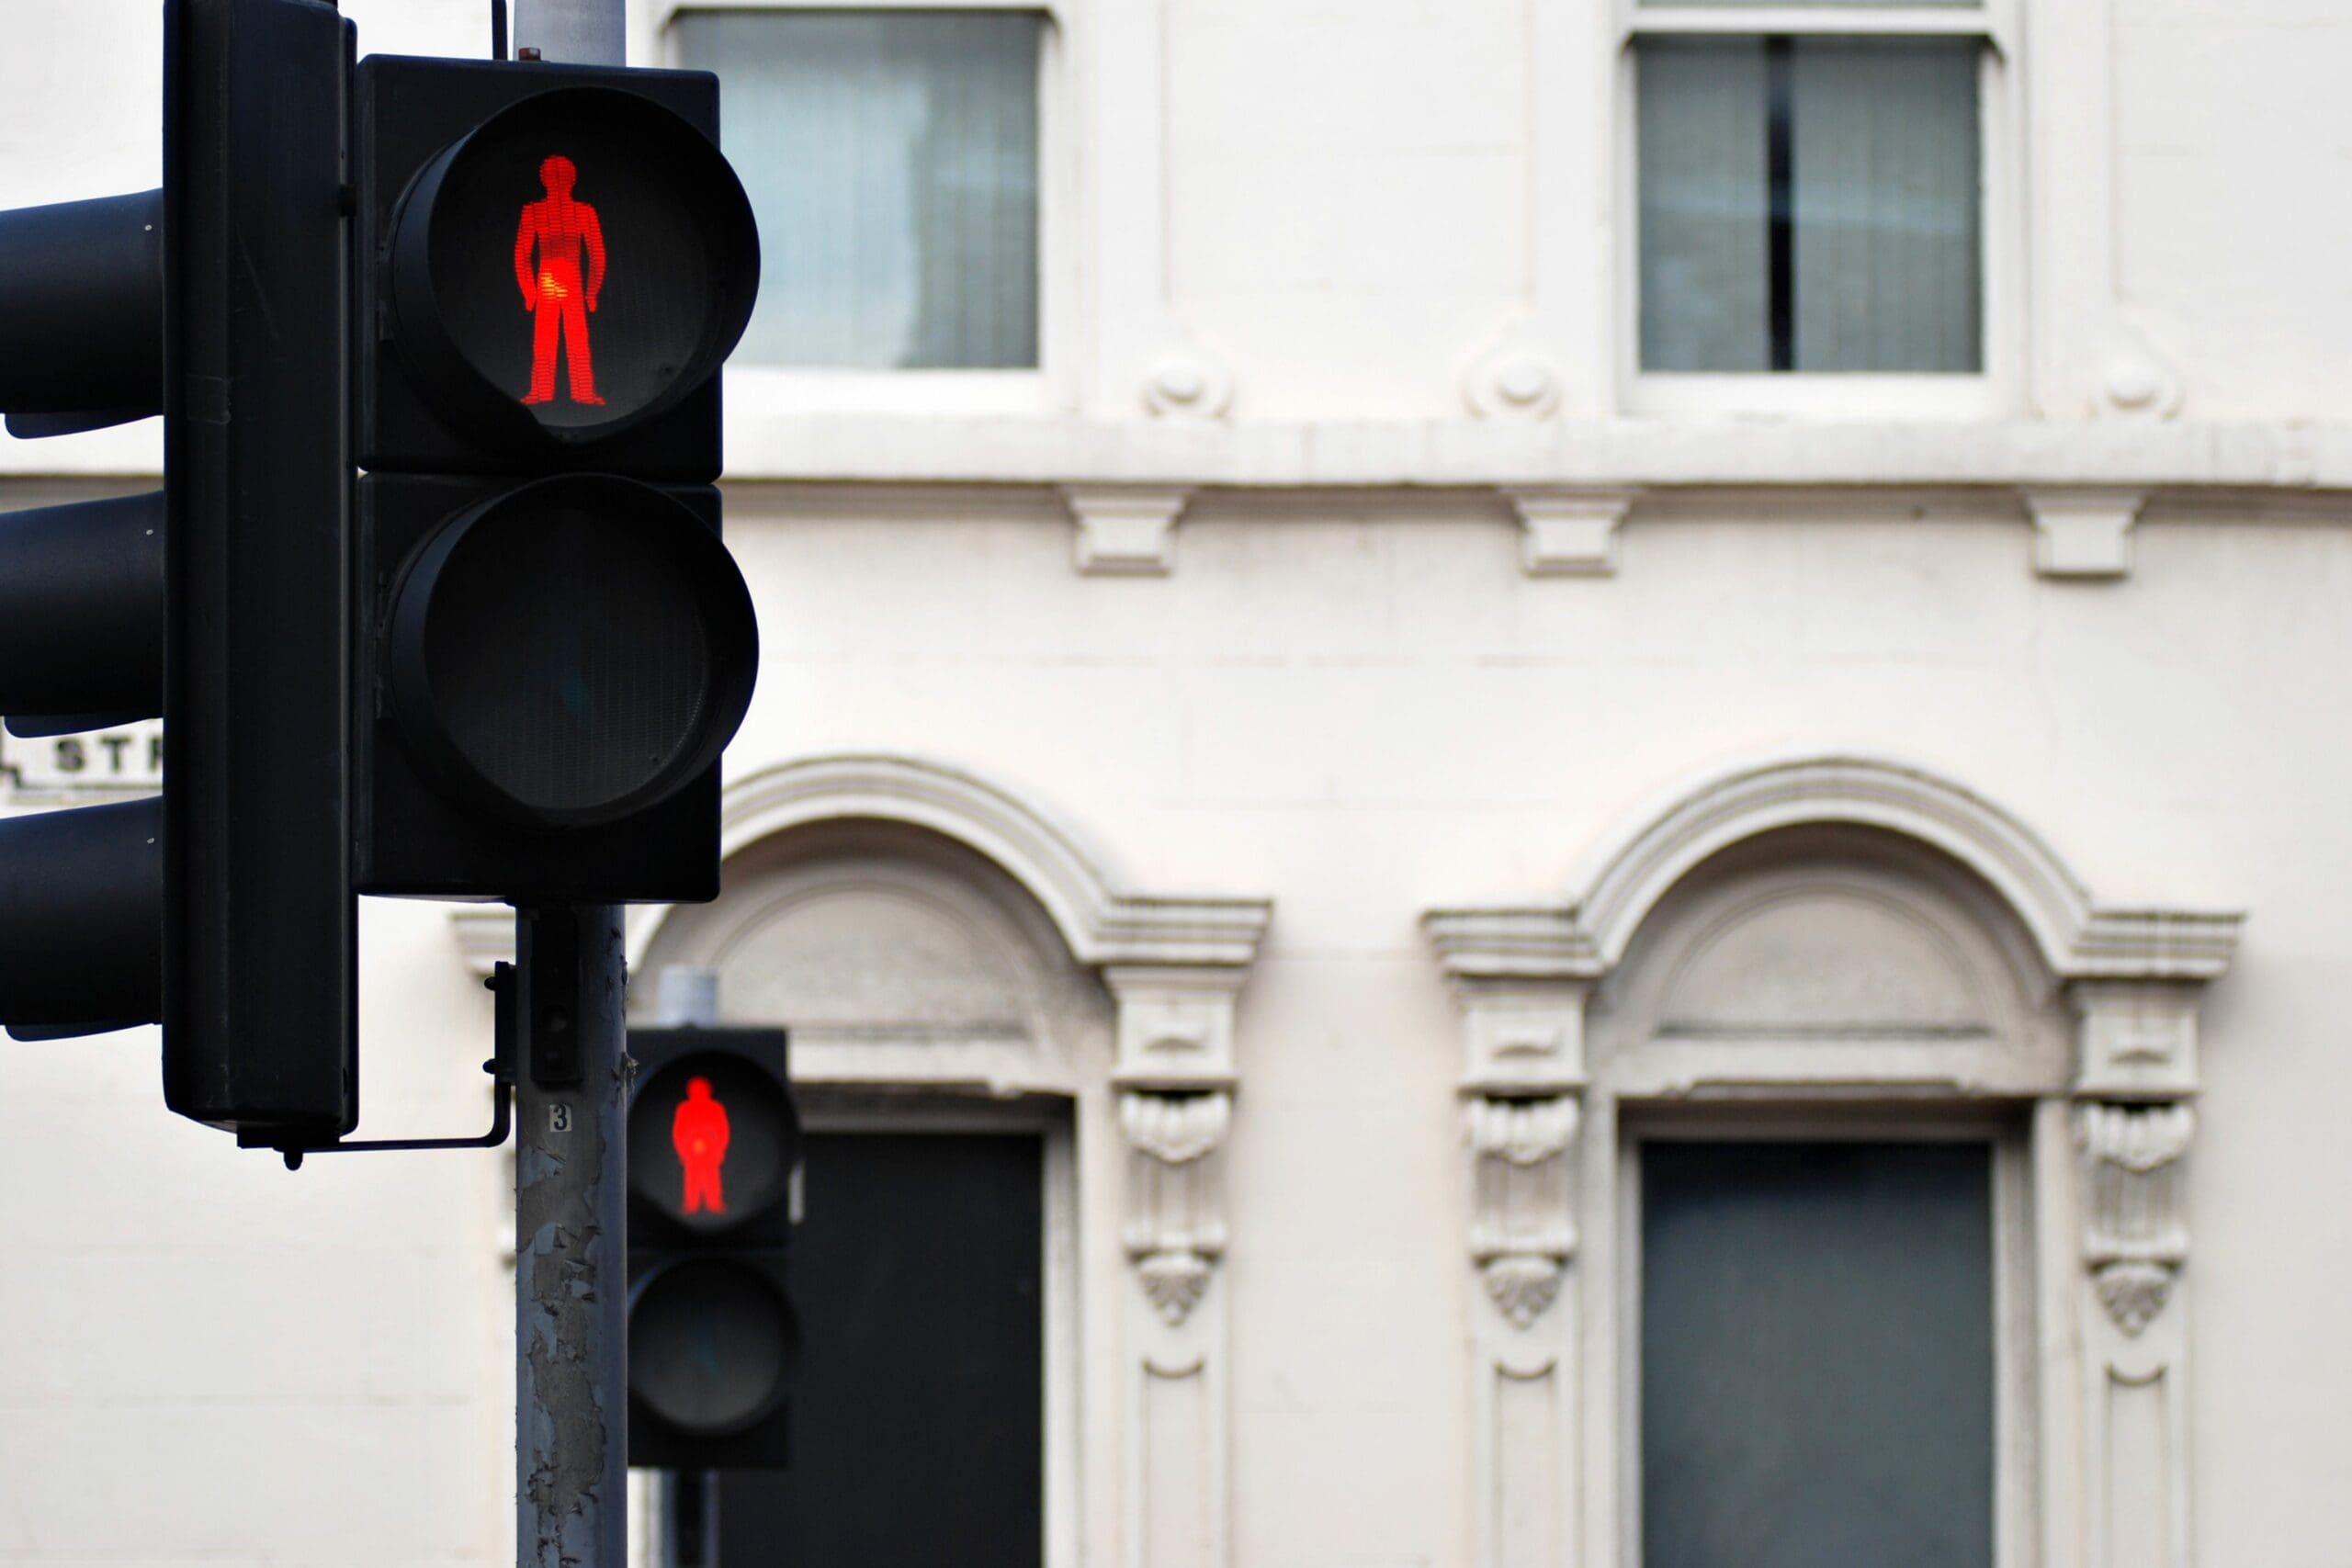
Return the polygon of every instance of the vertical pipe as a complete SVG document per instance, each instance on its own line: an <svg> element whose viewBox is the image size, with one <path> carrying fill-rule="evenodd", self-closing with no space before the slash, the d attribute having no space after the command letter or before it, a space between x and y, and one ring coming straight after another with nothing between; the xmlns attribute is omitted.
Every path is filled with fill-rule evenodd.
<svg viewBox="0 0 2352 1568"><path fill-rule="evenodd" d="M620 911L616 906L551 906L520 910L516 935L526 1041L517 1087L516 1239L517 1568L627 1568L627 1327L625 971Z"/></svg>

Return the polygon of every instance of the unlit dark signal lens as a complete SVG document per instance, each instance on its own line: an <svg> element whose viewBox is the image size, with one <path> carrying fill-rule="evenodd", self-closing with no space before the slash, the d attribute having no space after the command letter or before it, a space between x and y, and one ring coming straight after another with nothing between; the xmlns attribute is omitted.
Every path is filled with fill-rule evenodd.
<svg viewBox="0 0 2352 1568"><path fill-rule="evenodd" d="M757 640L748 593L731 559L702 519L657 490L605 476L581 476L540 481L451 519L421 549L398 587L387 651L393 714L403 742L420 769L445 789L514 820L553 828L594 825L653 805L706 771L735 731L749 702Z"/></svg>
<svg viewBox="0 0 2352 1568"><path fill-rule="evenodd" d="M692 1436L719 1436L741 1430L775 1409L787 1393L798 1350L797 1324L788 1303L761 1273L729 1258L704 1258L681 1260L650 1275L639 1284L630 1308L628 1380L633 1395L663 1421Z"/></svg>

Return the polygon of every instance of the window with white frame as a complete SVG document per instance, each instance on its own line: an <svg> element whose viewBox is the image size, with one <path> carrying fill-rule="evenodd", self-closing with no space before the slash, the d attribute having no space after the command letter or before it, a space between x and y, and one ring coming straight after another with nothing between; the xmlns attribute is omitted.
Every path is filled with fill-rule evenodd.
<svg viewBox="0 0 2352 1568"><path fill-rule="evenodd" d="M1991 0L1632 0L1637 370L1644 376L1772 377L1797 373L1955 378L1982 376L1989 360L1986 62L1997 38Z"/></svg>
<svg viewBox="0 0 2352 1568"><path fill-rule="evenodd" d="M1820 825L1762 834L1719 852L1657 902L1589 1010L1588 1117L1600 1148L1588 1218L1598 1255L1616 1258L1614 1313L1588 1386L1618 1385L1618 1568L2014 1568L2031 1560L2037 1345L2031 1325L2040 1235L2030 1194L2055 1120L2025 1107L2065 1091L2071 1064L2065 1008L2014 914L1985 887L1923 847L1858 829Z"/></svg>
<svg viewBox="0 0 2352 1568"><path fill-rule="evenodd" d="M763 277L755 312L731 363L738 367L837 370L1025 370L1040 366L1040 69L1044 13L1014 10L820 10L731 8L680 11L672 23L677 63L718 73L726 95L721 142L751 197L763 240Z"/></svg>
<svg viewBox="0 0 2352 1568"><path fill-rule="evenodd" d="M2174 1007L2185 1054L2202 981L2182 986L2180 931L2205 922L2223 957L2237 918L2100 908L2016 818L1915 768L1831 756L1724 771L1626 840L1564 904L1433 910L1424 920L1464 1002L1476 1562L1584 1562L1608 1568L2031 1568L2059 1539L2086 1540L2086 1561L2163 1562L2188 1539L2187 1315L2165 1303L2187 1287L2184 1169L2195 1120L2179 1093L2195 1081L2186 1055L2165 1055L2166 1023L2124 1024L2131 1009Z"/></svg>

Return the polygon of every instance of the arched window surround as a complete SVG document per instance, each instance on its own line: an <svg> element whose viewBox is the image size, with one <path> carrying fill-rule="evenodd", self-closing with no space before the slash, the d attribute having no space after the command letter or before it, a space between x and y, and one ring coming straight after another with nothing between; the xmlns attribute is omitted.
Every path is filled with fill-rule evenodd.
<svg viewBox="0 0 2352 1568"><path fill-rule="evenodd" d="M1657 797L1592 854L1563 903L1432 909L1422 924L1463 1006L1463 1095L1471 1205L1474 1546L1479 1568L1577 1563L1639 1568L1626 1482L1632 1461L1619 1315L1626 1161L1620 1111L1721 1101L1724 1115L1780 1119L1826 1106L2014 1119L2021 1211L2030 1210L2030 1443L2023 1506L2005 1509L2002 1568L2121 1568L2128 1562L2186 1568L2188 1551L2185 1176L2198 1086L2196 1022L2204 986L2227 969L2243 919L2239 914L2101 905L2037 833L1992 801L1923 768L1878 757L1791 754L1728 766ZM1810 834L1823 852L1790 876L1900 899L1905 876L1941 886L1941 920L1974 908L1986 953L2004 949L2017 1013L1969 1049L1848 1053L1752 1032L1736 1067L1620 1010L1668 984L1643 968L1653 919L1764 845ZM1753 882L1751 905L1779 895Z"/></svg>
<svg viewBox="0 0 2352 1568"><path fill-rule="evenodd" d="M915 1066L921 1055L885 1043L869 1053L826 1049L827 1094L846 1104L866 1089L904 1106L903 1091L1028 1095L1066 1100L1075 1126L1077 1345L1062 1387L1048 1387L1047 1568L1116 1562L1131 1568L1216 1568L1230 1560L1230 1305L1217 1280L1227 1235L1223 1154L1239 1083L1233 1013L1272 917L1271 898L1133 890L1101 848L1052 810L1025 794L953 764L912 756L853 752L796 760L729 780L721 792L721 859L742 869L789 860L794 838L827 857L836 830L908 829L983 860L1035 903L1012 921L1034 934L1039 910L1071 963L1108 993L1110 1040L1012 1059L1000 1053L980 1076ZM496 906L460 908L453 923L465 959L481 975L511 950L512 912ZM651 905L628 910L626 952L635 974L680 910ZM765 913L749 907L725 918L737 925ZM1079 1454L1118 1456L1113 1464L1079 1463ZM789 898L806 891L787 877L775 884Z"/></svg>

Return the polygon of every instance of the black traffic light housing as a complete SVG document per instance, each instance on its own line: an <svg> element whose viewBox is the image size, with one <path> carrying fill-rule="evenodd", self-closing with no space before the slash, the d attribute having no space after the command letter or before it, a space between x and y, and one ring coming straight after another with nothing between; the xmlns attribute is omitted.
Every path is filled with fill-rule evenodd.
<svg viewBox="0 0 2352 1568"><path fill-rule="evenodd" d="M361 892L536 901L693 901L718 894L718 755L747 708L758 656L749 592L718 542L719 365L747 323L758 282L758 243L747 197L716 145L718 85L708 73L375 56L357 68L358 262L354 352L360 481L356 564L356 875Z"/></svg>
<svg viewBox="0 0 2352 1568"><path fill-rule="evenodd" d="M325 0L176 0L165 9L165 523L164 1067L166 1103L184 1116L250 1134L315 1143L356 1124L356 910L349 872L347 519L352 468L345 408L348 257L343 200L354 28Z"/></svg>
<svg viewBox="0 0 2352 1568"><path fill-rule="evenodd" d="M802 1134L789 1081L787 1038L781 1029L630 1030L628 1048L637 1063L628 1122L629 1384L628 1461L630 1465L690 1470L785 1467L789 1456L789 1397L799 1352L798 1328L789 1297L786 1259ZM722 1142L696 1150L716 1124L726 1128Z"/></svg>
<svg viewBox="0 0 2352 1568"><path fill-rule="evenodd" d="M166 1103L212 1125L305 1139L332 1137L355 1122L354 931L344 766L346 648L344 159L352 31L326 0L166 0L163 191L0 214L0 404L17 435L52 434L165 415L163 492L0 518L0 701L17 735L65 733L162 715L170 740L164 798L11 818L0 833L0 1021L21 1038L161 1021Z"/></svg>

